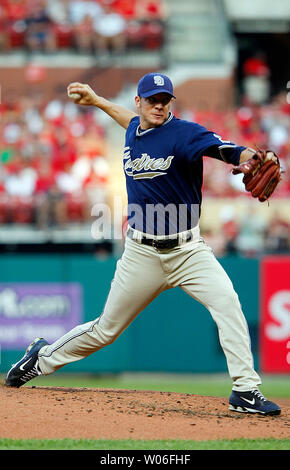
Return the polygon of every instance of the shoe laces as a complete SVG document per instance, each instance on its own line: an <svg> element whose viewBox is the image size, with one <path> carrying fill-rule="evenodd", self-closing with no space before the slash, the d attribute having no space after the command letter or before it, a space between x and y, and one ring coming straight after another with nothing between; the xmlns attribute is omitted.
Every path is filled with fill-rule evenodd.
<svg viewBox="0 0 290 470"><path fill-rule="evenodd" d="M37 361L33 368L32 368L21 377L20 376L20 380L24 383L25 383L30 380L37 376L41 375L41 373L38 367L38 361Z"/></svg>
<svg viewBox="0 0 290 470"><path fill-rule="evenodd" d="M253 394L259 399L262 401L267 401L267 400L259 390L257 389L258 390L253 390Z"/></svg>

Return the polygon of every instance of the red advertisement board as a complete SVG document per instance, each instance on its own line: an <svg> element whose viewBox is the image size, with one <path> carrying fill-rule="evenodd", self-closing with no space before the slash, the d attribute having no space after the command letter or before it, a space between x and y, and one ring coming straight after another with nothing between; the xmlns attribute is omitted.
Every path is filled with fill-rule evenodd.
<svg viewBox="0 0 290 470"><path fill-rule="evenodd" d="M264 258L261 262L260 285L260 304L261 308L260 317L260 363L262 371L268 373L280 373L290 372L290 256L270 256Z"/></svg>

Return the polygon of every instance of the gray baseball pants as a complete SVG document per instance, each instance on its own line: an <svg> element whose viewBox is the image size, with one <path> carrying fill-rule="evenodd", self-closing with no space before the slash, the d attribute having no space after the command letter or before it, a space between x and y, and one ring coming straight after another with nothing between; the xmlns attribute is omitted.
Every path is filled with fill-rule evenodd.
<svg viewBox="0 0 290 470"><path fill-rule="evenodd" d="M233 382L233 390L245 391L257 388L261 383L260 378L253 368L253 359L250 347L250 341L247 324L240 305L238 297L229 278L209 247L199 235L199 229L195 228L193 240L167 251L163 250L158 251L153 247L138 243L141 233L136 231L136 240L126 238L124 254L118 262L107 300L103 312L98 318L74 328L52 344L42 348L39 353L39 367L44 375L50 374L67 364L84 358L114 341L146 306L163 291L178 286L208 309L217 325L220 343L226 357L229 374Z"/></svg>

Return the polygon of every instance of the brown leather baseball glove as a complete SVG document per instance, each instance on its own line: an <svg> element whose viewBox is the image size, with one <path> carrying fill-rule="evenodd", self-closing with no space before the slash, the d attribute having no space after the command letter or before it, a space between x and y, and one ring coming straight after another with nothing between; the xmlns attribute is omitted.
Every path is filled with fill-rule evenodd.
<svg viewBox="0 0 290 470"><path fill-rule="evenodd" d="M279 159L275 153L269 150L257 149L257 150L253 157L237 166L232 169L232 173L235 174L244 173L243 181L246 191L250 191L254 198L258 198L261 203L268 200L275 190L281 178L282 171L280 165ZM272 159L268 159L267 155L270 151L276 158Z"/></svg>

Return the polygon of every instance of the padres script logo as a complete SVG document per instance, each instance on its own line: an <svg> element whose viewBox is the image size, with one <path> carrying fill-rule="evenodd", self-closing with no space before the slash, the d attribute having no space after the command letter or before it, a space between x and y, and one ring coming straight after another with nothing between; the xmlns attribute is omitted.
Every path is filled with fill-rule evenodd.
<svg viewBox="0 0 290 470"><path fill-rule="evenodd" d="M133 179L152 179L158 176L166 175L165 171L169 168L174 157L175 156L169 156L165 159L166 158L152 158L146 153L142 153L140 158L137 158L132 161L130 153L130 147L124 147L124 170L127 175L133 177ZM140 172L142 173L135 173Z"/></svg>

